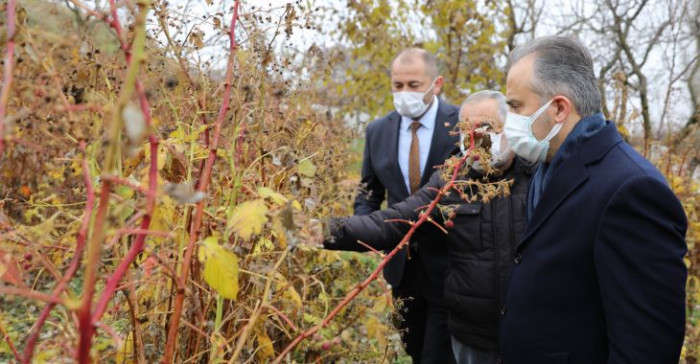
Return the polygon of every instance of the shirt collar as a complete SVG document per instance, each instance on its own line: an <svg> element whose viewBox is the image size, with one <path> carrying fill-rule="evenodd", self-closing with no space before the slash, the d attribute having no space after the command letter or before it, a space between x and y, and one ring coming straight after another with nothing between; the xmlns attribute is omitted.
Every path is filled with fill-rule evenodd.
<svg viewBox="0 0 700 364"><path fill-rule="evenodd" d="M439 103L437 96L433 95L433 101L430 107L418 121L422 124L420 125L427 130L433 130L435 125ZM413 122L413 119L403 116L401 123L403 129L410 131L410 126Z"/></svg>

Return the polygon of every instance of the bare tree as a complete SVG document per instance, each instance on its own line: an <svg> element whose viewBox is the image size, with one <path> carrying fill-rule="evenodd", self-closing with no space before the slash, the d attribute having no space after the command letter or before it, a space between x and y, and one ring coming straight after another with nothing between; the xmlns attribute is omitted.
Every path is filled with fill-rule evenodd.
<svg viewBox="0 0 700 364"><path fill-rule="evenodd" d="M697 61L697 57L682 57L682 51L687 49L686 23L697 3L692 0L594 0L574 2L569 12L561 14L557 27L560 34L576 35L590 45L599 68L598 77L600 90L603 97L602 110L607 117L614 119L620 123L640 118L643 132L643 154L648 155L651 142L654 138L653 127L657 127L659 132L664 131L670 114L674 93L680 82L686 82ZM654 122L650 112L650 98L659 91L659 84L665 89L658 119ZM663 62L662 68L658 62Z"/></svg>
<svg viewBox="0 0 700 364"><path fill-rule="evenodd" d="M517 35L526 35L529 39L533 39L536 33L537 25L544 10L543 4L537 4L537 0L516 1L510 0L506 0L502 11L506 16L508 27L506 39L507 49L510 52L515 48Z"/></svg>

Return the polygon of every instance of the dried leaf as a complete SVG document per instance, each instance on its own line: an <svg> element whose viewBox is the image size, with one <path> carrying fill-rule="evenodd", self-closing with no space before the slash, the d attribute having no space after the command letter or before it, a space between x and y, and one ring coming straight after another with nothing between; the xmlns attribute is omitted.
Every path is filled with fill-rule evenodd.
<svg viewBox="0 0 700 364"><path fill-rule="evenodd" d="M199 251L199 258L204 264L204 280L219 294L223 297L231 300L235 300L239 290L238 279L238 259L236 255L221 246L216 238L210 236L203 240Z"/></svg>
<svg viewBox="0 0 700 364"><path fill-rule="evenodd" d="M131 146L135 146L140 145L147 133L147 130L144 116L141 110L137 105L130 103L122 110L122 117L124 121L125 130L125 134Z"/></svg>
<svg viewBox="0 0 700 364"><path fill-rule="evenodd" d="M17 260L12 257L12 255L1 250L0 251L0 281L7 282L17 286L24 287L25 285L22 279L21 273L19 269Z"/></svg>
<svg viewBox="0 0 700 364"><path fill-rule="evenodd" d="M193 184L190 180L190 182L186 182L177 184L173 183L166 183L163 188L166 194L167 194L178 202L182 204L192 203L193 204L198 202L206 198L206 193L199 191L195 191Z"/></svg>

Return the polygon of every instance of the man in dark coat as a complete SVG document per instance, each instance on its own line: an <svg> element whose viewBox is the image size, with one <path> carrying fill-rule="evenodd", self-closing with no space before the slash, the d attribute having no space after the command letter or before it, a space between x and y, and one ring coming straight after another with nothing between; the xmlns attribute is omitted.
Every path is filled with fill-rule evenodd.
<svg viewBox="0 0 700 364"><path fill-rule="evenodd" d="M418 229L419 252L436 245L449 252L449 262L444 288L446 304L449 312L448 326L456 362L468 364L494 363L496 357L499 312L509 273L512 267L517 239L525 232L525 202L533 167L514 157L505 142L500 143L503 134L492 134L493 144L501 147L490 150L493 156L492 165L497 171L487 177L474 170L470 171L469 178L485 183L513 180L508 197L493 198L489 203L482 204L480 200L466 202L462 195L454 191L440 200L441 205L452 207L454 212L447 235L434 229ZM421 208L431 203L445 183L439 174L434 174L428 183L412 196L388 209L375 212L367 216L357 216L329 221L324 248L337 250L366 251L368 245L377 250L394 248L409 230L410 226L404 223L389 223L384 221L394 219L417 221ZM504 95L496 91L481 91L470 96L463 105L459 116L468 120L473 127L479 128L482 120L489 118L505 119L507 108ZM437 209L431 214L434 221L443 224L444 214ZM471 197L471 188L464 188L463 194Z"/></svg>
<svg viewBox="0 0 700 364"><path fill-rule="evenodd" d="M600 113L600 95L591 57L587 49L577 41L562 37L543 37L519 47L511 53L506 96L511 109L504 129L510 145L518 155L534 162L542 162L534 176L528 195L528 225L524 236L518 244L501 318L501 346L503 363L677 363L684 338L686 268L683 261L687 222L681 205L658 170L621 139L615 126Z"/></svg>
<svg viewBox="0 0 700 364"><path fill-rule="evenodd" d="M396 111L374 121L367 126L362 171L362 187L355 200L354 210L356 215L366 215L379 209L383 201L388 198L389 207L407 198L430 179L436 165L441 165L447 157L456 151L457 138L448 134L458 120L458 108L438 99L445 79L439 75L435 56L422 49L412 48L400 52L392 63L391 74L391 84ZM433 246L419 251L412 251L410 261L405 250L399 253L384 270L384 278L391 285L393 296L404 303L400 312L402 319L399 327L402 331L402 339L414 363L427 362L441 362L450 357L450 340L446 324L447 316L441 287L447 263L447 254L443 246ZM412 250L418 245L414 242Z"/></svg>

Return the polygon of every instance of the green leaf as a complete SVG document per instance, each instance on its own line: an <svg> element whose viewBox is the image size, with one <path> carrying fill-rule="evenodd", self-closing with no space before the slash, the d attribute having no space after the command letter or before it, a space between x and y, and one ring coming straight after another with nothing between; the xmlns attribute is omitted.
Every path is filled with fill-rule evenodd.
<svg viewBox="0 0 700 364"><path fill-rule="evenodd" d="M267 220L266 216L268 209L263 199L258 199L245 202L237 206L233 211L228 221L228 229L233 231L242 238L246 240L249 240L253 234L259 234L262 230L263 225Z"/></svg>
<svg viewBox="0 0 700 364"><path fill-rule="evenodd" d="M316 166L312 163L310 159L304 159L299 163L298 168L298 172L303 175L309 177L314 177L316 173Z"/></svg>
<svg viewBox="0 0 700 364"><path fill-rule="evenodd" d="M218 240L214 237L209 236L202 241L199 253L199 258L204 264L204 279L210 287L212 287L217 293L223 297L231 300L235 300L239 290L238 279L238 259L236 255L219 245Z"/></svg>

